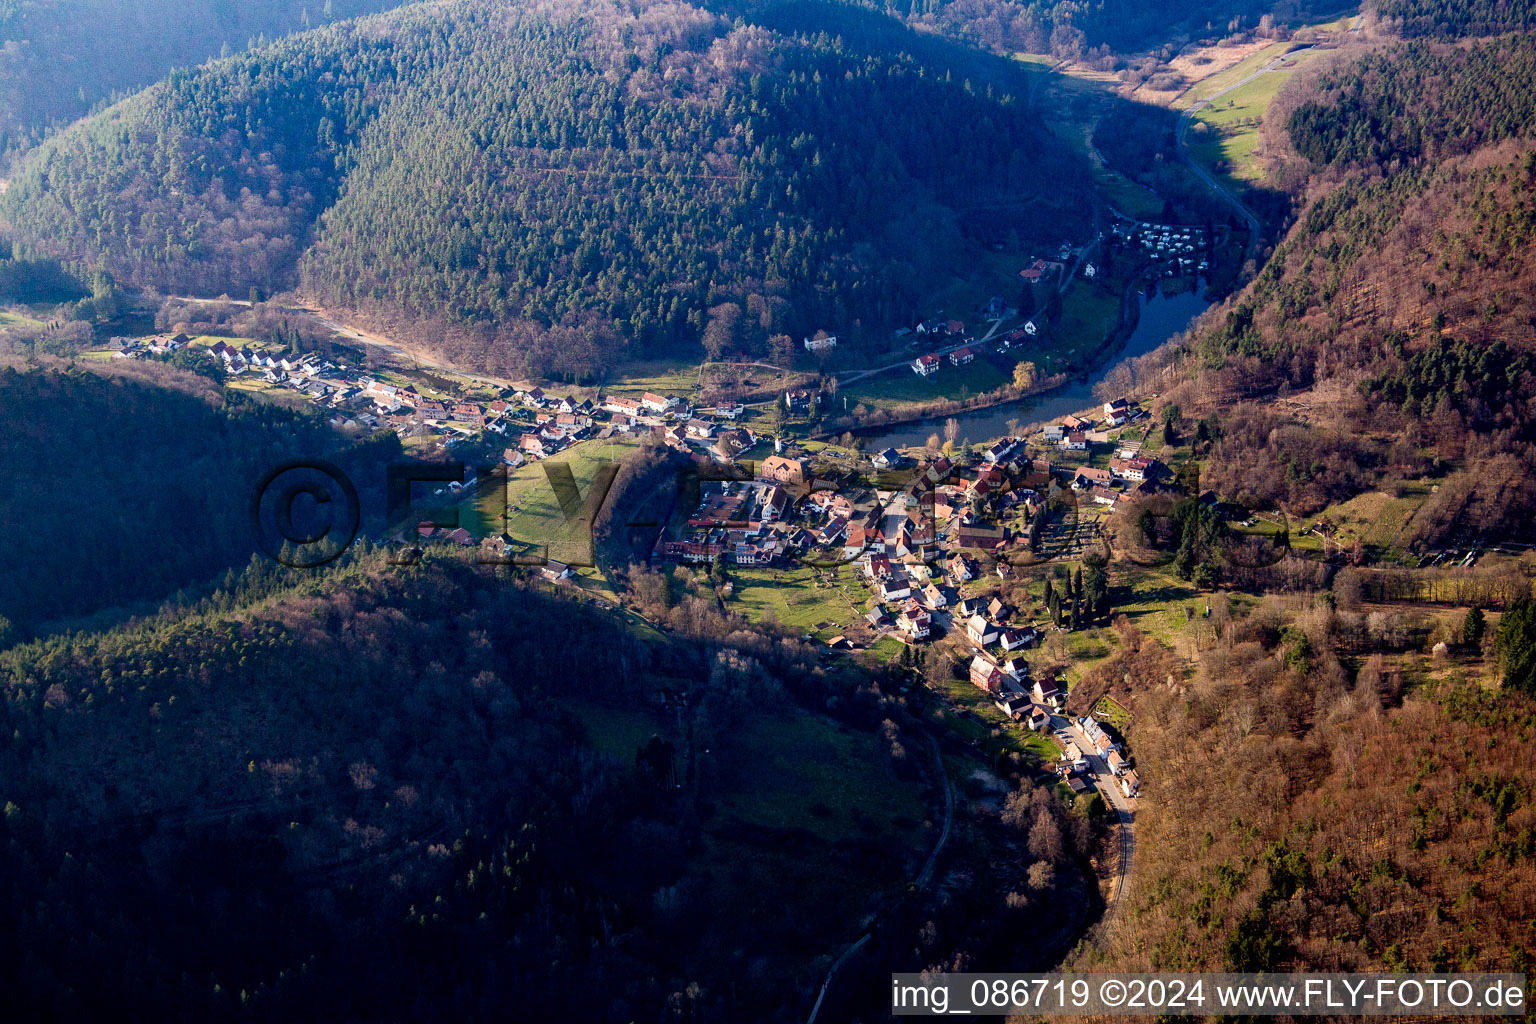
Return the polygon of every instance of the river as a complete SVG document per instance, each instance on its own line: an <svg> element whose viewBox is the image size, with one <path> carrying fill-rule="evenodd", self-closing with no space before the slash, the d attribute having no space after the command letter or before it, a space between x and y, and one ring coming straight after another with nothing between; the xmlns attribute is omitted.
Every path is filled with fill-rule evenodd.
<svg viewBox="0 0 1536 1024"><path fill-rule="evenodd" d="M1119 361L1149 353L1183 330L1211 304L1203 298L1203 290L1198 288L1166 297L1156 288L1143 299L1137 326L1120 349L1109 356L1096 375L1069 383L1044 394L956 415L962 440L981 441L1009 433L1008 421L1016 419L1023 424L1046 422L1096 405L1092 389ZM940 431L947 416L894 426L879 432L861 432L867 450L924 445L931 435Z"/></svg>

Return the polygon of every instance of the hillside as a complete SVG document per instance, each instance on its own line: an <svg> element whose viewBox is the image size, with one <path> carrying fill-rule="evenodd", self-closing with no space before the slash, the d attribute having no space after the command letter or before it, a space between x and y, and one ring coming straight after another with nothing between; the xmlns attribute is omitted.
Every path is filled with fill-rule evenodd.
<svg viewBox="0 0 1536 1024"><path fill-rule="evenodd" d="M731 622L700 601L672 639L626 617L451 557L404 569L361 551L319 577L259 563L240 575L227 594L120 630L64 636L0 653L0 781L1 972L13 1020L156 1016L194 1009L199 1020L387 1019L412 1006L416 1019L657 1020L678 1014L698 1022L803 1020L832 952L853 939L875 909L898 913L888 961L915 971L932 958L1038 955L1027 944L1084 895L1064 809L1024 793L1015 824L974 821L949 846L968 869L944 884L942 900L906 887L936 837L928 738L887 719L904 715L853 662L823 665L811 648ZM1029 828L1054 835L1054 846L1023 848ZM1029 877L1040 900L1003 900ZM579 656L547 637L581 636ZM836 710L836 719L802 711L800 704Z"/></svg>
<svg viewBox="0 0 1536 1024"><path fill-rule="evenodd" d="M396 6L401 0L136 0L3 0L0 9L0 152L39 138L43 130L81 116L112 95L141 88L164 76L173 67L186 67L276 37L333 21Z"/></svg>
<svg viewBox="0 0 1536 1024"><path fill-rule="evenodd" d="M184 587L210 585L229 569L244 567L256 549L246 509L257 479L283 461L300 457L340 458L370 495L382 488L382 467L400 448L392 434L344 453L345 443L317 416L296 413L225 391L205 378L166 365L114 363L100 372L0 366L0 464L6 465L6 485L0 489L0 519L9 525L0 535L0 615L21 628L146 602L150 611Z"/></svg>
<svg viewBox="0 0 1536 1024"><path fill-rule="evenodd" d="M1375 607L1349 599L1337 608L1299 595L1239 603L1218 595L1209 640L1188 675L1157 642L1125 627L1123 652L1100 668L1074 700L1108 690L1136 713L1130 735L1147 793L1137 817L1138 884L1110 948L1078 957L1076 970L1525 971L1530 957L1529 923L1536 914L1535 809L1528 782L1536 708L1527 679L1499 690L1482 682L1477 641L1461 644L1464 611ZM1451 638L1451 656L1425 657L1424 644Z"/></svg>
<svg viewBox="0 0 1536 1024"><path fill-rule="evenodd" d="M1371 0L1365 6L1386 24L1405 37L1431 36L1445 38L1487 35L1513 31L1527 31L1536 26L1536 5L1529 0Z"/></svg>
<svg viewBox="0 0 1536 1024"><path fill-rule="evenodd" d="M212 294L299 288L324 302L415 322L422 338L508 372L587 374L621 356L693 351L712 309L735 303L738 347L763 353L769 335L911 317L938 270L972 247L1010 237L1055 242L1089 229L1090 204L1051 183L1074 179L1075 163L1016 99L994 85L972 85L963 71L893 52L860 52L830 38L735 25L699 9L662 4L521 6L444 1L299 36L171 78L46 143L28 158L0 202L0 219L22 250L99 262L123 283Z"/></svg>
<svg viewBox="0 0 1536 1024"><path fill-rule="evenodd" d="M1531 269L1535 252L1536 113L1529 84L1536 79L1536 38L1512 37L1459 47L1424 42L1391 47L1303 82L1286 125L1289 141L1309 169L1309 189L1293 226L1250 287L1207 317L1182 346L1161 356L1189 369L1193 378L1168 394L1187 413L1212 417L1204 483L1239 501L1310 515L1364 490L1429 478L1435 490L1403 540L1416 548L1489 536L1527 535L1536 497L1522 468L1535 456L1536 284Z"/></svg>

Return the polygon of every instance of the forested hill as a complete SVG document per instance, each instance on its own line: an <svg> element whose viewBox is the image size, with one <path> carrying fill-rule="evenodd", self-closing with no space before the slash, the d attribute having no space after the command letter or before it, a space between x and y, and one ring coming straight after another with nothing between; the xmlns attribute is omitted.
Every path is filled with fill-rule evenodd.
<svg viewBox="0 0 1536 1024"><path fill-rule="evenodd" d="M183 588L210 586L225 571L243 566L256 548L246 508L256 481L282 461L298 457L337 459L370 491L400 447L392 433L342 451L346 444L319 416L249 399L183 369L154 363L115 361L96 372L0 366L0 463L6 473L0 497L0 593L0 637L7 619L24 635L50 621L81 618L109 608L147 603L151 611Z"/></svg>
<svg viewBox="0 0 1536 1024"><path fill-rule="evenodd" d="M1169 398L1212 414L1213 443L1204 480L1227 496L1310 515L1361 492L1429 478L1433 493L1398 539L1413 549L1509 535L1530 536L1536 495L1527 470L1536 453L1536 193L1536 37L1514 36L1458 45L1418 42L1393 46L1302 83L1286 128L1290 143L1312 170L1312 188L1295 224L1253 283L1191 336L1185 363L1193 381Z"/></svg>
<svg viewBox="0 0 1536 1024"><path fill-rule="evenodd" d="M164 76L172 67L196 65L225 52L262 44L270 38L397 5L399 0L77 0L0 0L0 151L34 140L44 128L82 116L95 104L117 92L144 87Z"/></svg>
<svg viewBox="0 0 1536 1024"><path fill-rule="evenodd" d="M1527 31L1536 26L1536 3L1531 0L1369 0L1366 7L1405 37L1429 36L1444 37L1480 36L1512 31Z"/></svg>
<svg viewBox="0 0 1536 1024"><path fill-rule="evenodd" d="M420 5L301 36L173 77L38 148L0 201L0 217L22 247L101 262L121 280L176 291L242 294L297 286L327 302L439 322L481 350L519 353L497 368L579 372L610 361L621 348L647 355L697 343L711 307L736 302L747 349L771 335L906 315L961 240L1059 239L1088 228L1089 203L1059 183L1081 179L1074 162L1013 95L966 79L963 65L943 68L896 52L861 52L825 35L786 35L681 5L641 2L601 5L572 1L541 7L461 2ZM567 331L555 346L539 338L553 324Z"/></svg>

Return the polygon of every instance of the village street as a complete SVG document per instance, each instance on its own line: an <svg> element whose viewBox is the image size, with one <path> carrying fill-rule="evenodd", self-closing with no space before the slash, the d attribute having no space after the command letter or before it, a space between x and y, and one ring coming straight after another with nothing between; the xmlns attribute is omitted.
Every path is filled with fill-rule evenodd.
<svg viewBox="0 0 1536 1024"><path fill-rule="evenodd" d="M1088 762L1093 781L1109 807L1113 810L1120 837L1120 852L1114 888L1103 918L1098 925L1096 942L1103 943L1109 934L1109 926L1127 897L1131 878L1135 845L1134 832L1134 814L1129 801L1121 792L1117 779L1076 721L1053 714L1050 725L1052 731L1059 735L1064 734L1076 745Z"/></svg>

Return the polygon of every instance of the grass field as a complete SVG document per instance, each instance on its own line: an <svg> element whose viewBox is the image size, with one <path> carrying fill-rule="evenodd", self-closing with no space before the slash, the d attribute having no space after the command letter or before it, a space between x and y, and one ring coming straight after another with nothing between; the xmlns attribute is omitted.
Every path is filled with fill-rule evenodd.
<svg viewBox="0 0 1536 1024"><path fill-rule="evenodd" d="M1256 153L1262 119L1270 103L1298 67L1317 56L1320 51L1306 49L1279 69L1268 72L1221 97L1195 115L1187 139L1192 156L1236 183L1253 183L1264 177Z"/></svg>
<svg viewBox="0 0 1536 1024"><path fill-rule="evenodd" d="M1011 353L981 353L971 364L959 367L951 365L945 355L943 368L932 377L923 378L906 367L898 368L846 385L839 393L839 399L846 395L851 406L856 404L889 409L908 403L967 398L995 389L1010 381L1015 360L1010 359ZM994 345L990 342L981 347L990 348Z"/></svg>
<svg viewBox="0 0 1536 1024"><path fill-rule="evenodd" d="M842 633L862 616L870 596L852 564L824 570L805 566L782 570L747 568L732 569L730 573L733 589L729 606L755 622L771 619L800 632L814 635L824 640Z"/></svg>
<svg viewBox="0 0 1536 1024"><path fill-rule="evenodd" d="M547 544L547 558L585 566L593 561L591 521L595 511L591 506L592 485L601 467L616 461L638 445L630 439L581 442L545 461L550 464L568 465L585 504L580 514L568 521L549 482L544 462L523 466L510 472L505 489L490 486L466 501L465 518L473 517L477 525L467 527L479 536L490 536L506 532L530 553L541 553ZM505 507L506 520L501 519Z"/></svg>
<svg viewBox="0 0 1536 1024"><path fill-rule="evenodd" d="M622 368L622 376L602 389L603 393L635 398L647 392L684 397L688 397L696 392L699 372L699 363L676 360L659 361L628 364ZM574 389L586 393L593 389Z"/></svg>
<svg viewBox="0 0 1536 1024"><path fill-rule="evenodd" d="M39 327L43 326L44 322L23 314L6 311L0 311L0 327L13 326L20 326Z"/></svg>
<svg viewBox="0 0 1536 1024"><path fill-rule="evenodd" d="M1055 350L1071 359L1101 347L1120 320L1121 295L1104 283L1079 281L1072 285L1063 300L1062 318L1051 334L1057 342Z"/></svg>
<svg viewBox="0 0 1536 1024"><path fill-rule="evenodd" d="M1334 543L1347 547L1360 540L1373 560L1408 561L1408 556L1400 546L1400 539L1409 522L1431 493L1432 484L1415 482L1403 485L1401 497L1377 491L1360 494L1346 501L1329 507L1317 515L1299 521L1301 529L1326 522ZM1321 548L1321 540L1314 534L1299 540L1311 541L1315 547ZM1293 534L1293 546L1301 547Z"/></svg>
<svg viewBox="0 0 1536 1024"><path fill-rule="evenodd" d="M1186 108L1194 103L1218 94L1250 75L1256 72L1271 60L1284 54L1295 45L1289 41L1280 41L1271 44L1251 54L1234 65L1200 80L1183 93L1174 104L1177 108Z"/></svg>

